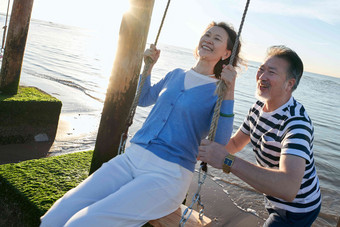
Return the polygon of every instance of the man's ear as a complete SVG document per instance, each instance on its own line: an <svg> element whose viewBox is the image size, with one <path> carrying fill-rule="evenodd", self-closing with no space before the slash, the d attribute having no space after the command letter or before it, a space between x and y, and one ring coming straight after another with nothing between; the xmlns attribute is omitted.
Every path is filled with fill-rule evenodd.
<svg viewBox="0 0 340 227"><path fill-rule="evenodd" d="M292 92L293 90L293 88L296 82L296 79L292 78L290 78L287 82L287 88L289 88Z"/></svg>

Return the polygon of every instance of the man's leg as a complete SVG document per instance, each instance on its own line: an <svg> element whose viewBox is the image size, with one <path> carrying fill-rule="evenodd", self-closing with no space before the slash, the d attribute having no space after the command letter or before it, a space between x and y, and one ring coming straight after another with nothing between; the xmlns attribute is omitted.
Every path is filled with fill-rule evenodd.
<svg viewBox="0 0 340 227"><path fill-rule="evenodd" d="M263 227L291 227L290 223L289 225L285 216L285 211L280 209L280 210L275 209L271 208L267 208L268 214L269 212L269 216L268 218L264 224Z"/></svg>
<svg viewBox="0 0 340 227"><path fill-rule="evenodd" d="M288 226L293 227L310 227L317 217L320 211L321 206L318 207L318 208L313 211L305 213L295 213L279 209L266 208L268 209L269 215L268 219L266 221L263 226L266 227L284 227Z"/></svg>

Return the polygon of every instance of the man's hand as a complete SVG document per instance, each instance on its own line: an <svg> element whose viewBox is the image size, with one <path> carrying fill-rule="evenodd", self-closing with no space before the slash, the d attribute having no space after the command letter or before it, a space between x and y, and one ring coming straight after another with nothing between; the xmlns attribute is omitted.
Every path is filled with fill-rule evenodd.
<svg viewBox="0 0 340 227"><path fill-rule="evenodd" d="M201 141L201 144L198 149L199 151L197 159L209 164L215 168L222 169L225 157L228 153L224 146L215 142L210 141L210 140L205 139Z"/></svg>

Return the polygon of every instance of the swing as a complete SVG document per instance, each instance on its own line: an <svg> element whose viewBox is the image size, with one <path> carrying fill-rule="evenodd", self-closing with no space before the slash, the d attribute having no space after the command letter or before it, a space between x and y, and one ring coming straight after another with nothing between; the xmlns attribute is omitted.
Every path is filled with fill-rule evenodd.
<svg viewBox="0 0 340 227"><path fill-rule="evenodd" d="M182 204L180 206L177 210L170 214L161 218L154 220L150 220L148 223L155 227L176 226L210 226L212 222L210 218L204 216L204 206L201 201L200 192L201 186L203 185L207 175L207 163L202 162L199 169L198 184L198 189L194 195L190 206L186 206ZM124 153L128 132L129 127L132 125L133 118L137 107L142 88L146 79L149 68L152 62L151 58L146 60L138 87L128 117L125 131L122 133L118 150L118 154ZM223 99L223 95L226 89L224 82L220 80L217 85L216 91L215 91L218 96L214 110L213 116L209 132L208 138L210 141L214 141L222 103ZM250 0L247 0L241 21L239 29L232 52L229 63L232 65L235 57L240 35L242 30L245 18L248 8ZM170 2L170 0L168 1L154 45L156 46ZM199 212L198 212L192 208L196 202L201 208Z"/></svg>

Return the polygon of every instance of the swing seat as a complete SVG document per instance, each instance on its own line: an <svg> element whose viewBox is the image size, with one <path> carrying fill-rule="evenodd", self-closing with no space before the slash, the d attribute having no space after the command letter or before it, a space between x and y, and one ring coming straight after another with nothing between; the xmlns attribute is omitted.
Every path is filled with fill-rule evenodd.
<svg viewBox="0 0 340 227"><path fill-rule="evenodd" d="M179 208L177 210L170 214L159 219L149 221L149 225L150 224L155 227L175 227L179 226L182 216L187 206L181 204ZM200 220L198 211L193 210L191 215L185 224L186 227L201 227L199 226L209 227L211 224L211 219L205 216L203 216L203 220Z"/></svg>

